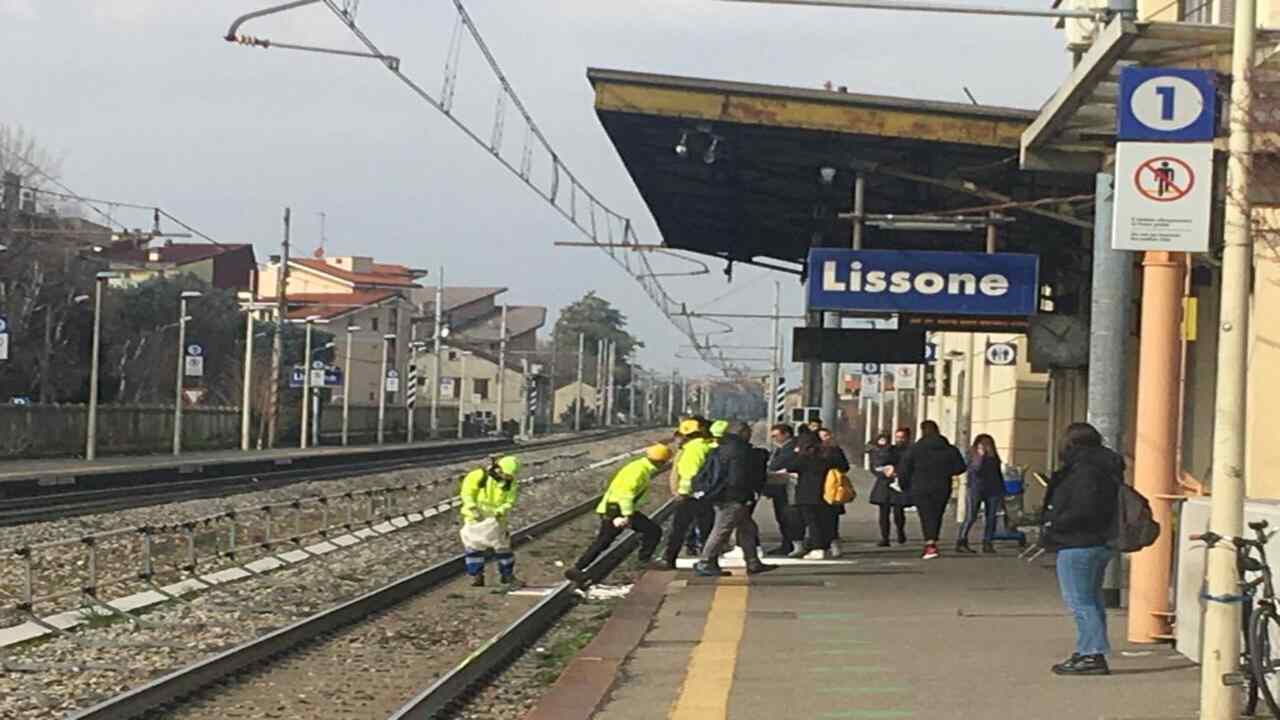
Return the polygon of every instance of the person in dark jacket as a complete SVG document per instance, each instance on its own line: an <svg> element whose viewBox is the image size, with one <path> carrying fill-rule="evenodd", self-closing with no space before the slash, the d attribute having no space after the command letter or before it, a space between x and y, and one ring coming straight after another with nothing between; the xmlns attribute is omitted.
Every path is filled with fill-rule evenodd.
<svg viewBox="0 0 1280 720"><path fill-rule="evenodd" d="M993 544L998 512L1004 499L1004 480L1001 461L992 436L980 433L974 440L970 453L966 475L966 508L965 517L957 540L956 551L962 553L975 554L968 542L969 533L976 521L980 504L984 512L984 527L982 553L992 554L996 552Z"/></svg>
<svg viewBox="0 0 1280 720"><path fill-rule="evenodd" d="M791 553L789 557L800 558L815 550L825 552L829 550L834 530L831 526L831 519L836 516L829 509L823 497L826 474L835 466L832 457L824 452L816 433L804 433L797 438L797 452L781 464L780 470L796 473L798 477L795 492L795 504L803 517L806 531L802 545Z"/></svg>
<svg viewBox="0 0 1280 720"><path fill-rule="evenodd" d="M786 555L792 552L797 544L803 541L803 523L797 516L797 511L791 506L789 498L791 492L788 485L771 483L766 485L763 494L772 501L775 522L783 539L779 546L766 552L767 555ZM793 429L788 424L781 423L771 426L770 437L776 447L769 456L768 470L774 472L781 471L783 466L795 455L797 442Z"/></svg>
<svg viewBox="0 0 1280 720"><path fill-rule="evenodd" d="M749 576L775 569L760 561L758 545L758 527L753 517L756 500L764 487L767 475L767 453L759 452L749 444L752 431L748 423L736 422L731 424L722 437L711 461L717 476L709 482L713 489L706 498L715 507L715 523L694 570L696 576L713 577L728 575L717 563L735 530L746 561L746 571Z"/></svg>
<svg viewBox="0 0 1280 720"><path fill-rule="evenodd" d="M905 489L918 509L926 546L922 558L927 560L939 557L938 544L944 514L952 494L952 478L966 471L967 466L959 450L941 434L935 421L927 420L921 423L921 437L908 451L900 469L901 480Z"/></svg>
<svg viewBox="0 0 1280 720"><path fill-rule="evenodd" d="M850 465L844 450L838 445L831 430L824 427L817 430L817 434L822 446L822 452L827 455L832 462L834 468L846 473L850 470ZM841 556L840 537L840 517L846 513L845 505L834 505L826 504L825 507L830 516L827 520L828 526L831 530L831 541L828 552L830 557L837 558Z"/></svg>
<svg viewBox="0 0 1280 720"><path fill-rule="evenodd" d="M875 476L875 482L869 497L869 502L878 506L881 539L877 546L882 547L890 547L890 522L891 514L896 527L898 544L905 544L907 540L905 531L906 517L905 509L909 504L906 495L894 486L897 476L897 467L902 459L901 449L890 442L889 433L881 433L876 439L875 444L870 451L870 466Z"/></svg>
<svg viewBox="0 0 1280 720"><path fill-rule="evenodd" d="M1077 633L1076 650L1069 659L1053 667L1053 672L1060 675L1104 675L1110 673L1106 658L1110 651L1102 586L1106 568L1114 553L1108 544L1114 535L1118 488L1117 483L1124 482L1125 463L1118 454L1104 447L1100 433L1088 423L1074 423L1067 428L1059 454L1062 465L1051 477L1046 496L1041 544L1047 550L1057 550L1057 574L1064 603L1074 617Z"/></svg>

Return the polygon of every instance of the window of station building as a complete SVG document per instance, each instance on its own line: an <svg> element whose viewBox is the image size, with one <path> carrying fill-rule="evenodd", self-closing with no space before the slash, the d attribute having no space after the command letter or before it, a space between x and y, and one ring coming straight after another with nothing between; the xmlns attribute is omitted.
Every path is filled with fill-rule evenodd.
<svg viewBox="0 0 1280 720"><path fill-rule="evenodd" d="M479 400L486 401L489 399L489 379L473 379L473 396Z"/></svg>
<svg viewBox="0 0 1280 720"><path fill-rule="evenodd" d="M380 331L379 324L379 318L376 314L371 317L371 330L376 333Z"/></svg>
<svg viewBox="0 0 1280 720"><path fill-rule="evenodd" d="M1179 0L1179 16L1182 22L1212 24L1232 24L1234 20L1235 0Z"/></svg>

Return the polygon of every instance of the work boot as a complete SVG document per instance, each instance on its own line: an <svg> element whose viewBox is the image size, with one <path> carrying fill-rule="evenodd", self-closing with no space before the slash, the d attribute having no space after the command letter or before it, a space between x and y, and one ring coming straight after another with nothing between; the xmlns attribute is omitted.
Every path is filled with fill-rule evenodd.
<svg viewBox="0 0 1280 720"><path fill-rule="evenodd" d="M889 538L883 538L877 543L877 547L890 547L891 545Z"/></svg>
<svg viewBox="0 0 1280 720"><path fill-rule="evenodd" d="M694 575L701 577L722 577L729 576L730 573L718 567L699 562L694 567Z"/></svg>
<svg viewBox="0 0 1280 720"><path fill-rule="evenodd" d="M992 542L984 542L982 545L982 554L998 554Z"/></svg>
<svg viewBox="0 0 1280 720"><path fill-rule="evenodd" d="M746 575L755 575L769 572L778 569L778 566L774 565L769 565L761 562L757 562L746 566Z"/></svg>
<svg viewBox="0 0 1280 720"><path fill-rule="evenodd" d="M500 578L500 583L508 590L514 590L522 588L525 584L513 575L507 575Z"/></svg>
<svg viewBox="0 0 1280 720"><path fill-rule="evenodd" d="M471 586L479 588L485 587L485 578L483 574L472 576Z"/></svg>
<svg viewBox="0 0 1280 720"><path fill-rule="evenodd" d="M1071 658L1051 668L1054 674L1066 676L1071 675L1110 675L1110 670L1104 655L1093 655L1083 656L1074 653Z"/></svg>
<svg viewBox="0 0 1280 720"><path fill-rule="evenodd" d="M970 546L967 540L962 539L957 541L955 550L959 554L977 554Z"/></svg>

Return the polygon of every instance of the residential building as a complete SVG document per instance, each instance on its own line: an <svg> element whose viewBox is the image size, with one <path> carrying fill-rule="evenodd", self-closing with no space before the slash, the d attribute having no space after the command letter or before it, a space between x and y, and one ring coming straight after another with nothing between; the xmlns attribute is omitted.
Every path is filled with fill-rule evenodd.
<svg viewBox="0 0 1280 720"><path fill-rule="evenodd" d="M503 306L498 303L499 296L507 292L506 287L444 287L443 292L442 322L449 330L451 342L470 348L486 350L495 354L500 348ZM536 351L536 332L546 323L547 309L541 306L507 305L507 351L514 354ZM415 304L419 309L418 320L426 329L418 333L418 337L431 337L431 328L435 320L435 288L417 288L411 293Z"/></svg>
<svg viewBox="0 0 1280 720"><path fill-rule="evenodd" d="M111 281L111 285L117 287L131 287L156 277L170 277L185 275L196 277L214 287L238 291L252 290L256 262L253 246L248 244L172 243L151 247L129 243L116 243L102 250L99 255L118 276Z"/></svg>
<svg viewBox="0 0 1280 720"><path fill-rule="evenodd" d="M560 418L572 410L578 397L582 398L584 409L593 407L596 400L597 389L591 384L574 381L556 390L554 396L554 417L558 423Z"/></svg>

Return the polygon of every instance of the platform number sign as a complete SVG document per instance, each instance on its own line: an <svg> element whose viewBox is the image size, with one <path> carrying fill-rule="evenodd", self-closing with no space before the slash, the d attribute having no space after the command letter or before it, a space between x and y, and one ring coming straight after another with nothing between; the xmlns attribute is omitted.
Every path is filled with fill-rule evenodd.
<svg viewBox="0 0 1280 720"><path fill-rule="evenodd" d="M1216 128L1216 74L1211 71L1179 68L1126 67L1121 70L1117 114L1117 141L1132 141L1194 142L1213 140Z"/></svg>
<svg viewBox="0 0 1280 720"><path fill-rule="evenodd" d="M186 352L184 364L184 374L189 377L201 377L204 373L204 363L203 348L197 344L191 344L186 348Z"/></svg>
<svg viewBox="0 0 1280 720"><path fill-rule="evenodd" d="M9 357L9 337L7 320L4 316L0 316L0 361L7 361Z"/></svg>
<svg viewBox="0 0 1280 720"><path fill-rule="evenodd" d="M394 393L399 391L400 384L399 373L394 369L388 369L386 374L385 383L385 391L387 392Z"/></svg>
<svg viewBox="0 0 1280 720"><path fill-rule="evenodd" d="M985 354L985 358L987 366L1011 366L1015 364L1017 359L1017 346L1013 343L1007 342L987 343Z"/></svg>

